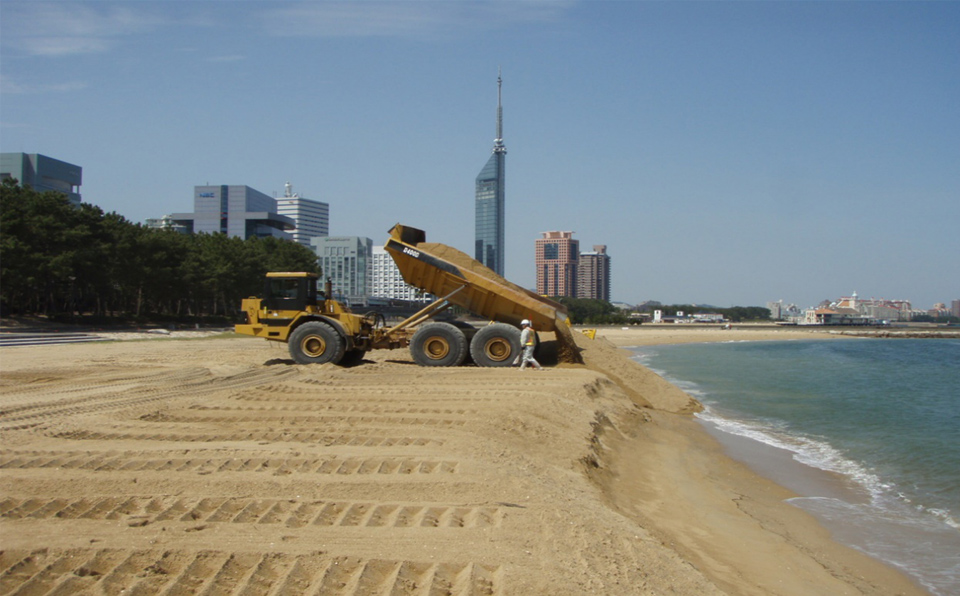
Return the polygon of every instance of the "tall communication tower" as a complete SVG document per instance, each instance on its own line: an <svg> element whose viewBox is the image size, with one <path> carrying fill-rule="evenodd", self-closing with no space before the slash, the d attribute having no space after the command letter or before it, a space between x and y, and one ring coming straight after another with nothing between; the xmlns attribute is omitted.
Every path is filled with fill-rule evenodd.
<svg viewBox="0 0 960 596"><path fill-rule="evenodd" d="M504 272L505 202L505 157L507 152L503 142L502 113L502 81L501 72L498 67L496 137L494 141L493 153L476 179L475 194L475 259L502 276Z"/></svg>

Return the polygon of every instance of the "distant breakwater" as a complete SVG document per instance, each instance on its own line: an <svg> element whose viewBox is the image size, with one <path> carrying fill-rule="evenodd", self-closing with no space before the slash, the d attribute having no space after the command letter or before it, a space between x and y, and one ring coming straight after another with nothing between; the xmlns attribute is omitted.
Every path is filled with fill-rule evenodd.
<svg viewBox="0 0 960 596"><path fill-rule="evenodd" d="M960 339L960 331L949 331L941 330L919 331L915 330L905 331L879 330L849 330L837 331L833 330L828 333L840 335L873 338L930 339Z"/></svg>

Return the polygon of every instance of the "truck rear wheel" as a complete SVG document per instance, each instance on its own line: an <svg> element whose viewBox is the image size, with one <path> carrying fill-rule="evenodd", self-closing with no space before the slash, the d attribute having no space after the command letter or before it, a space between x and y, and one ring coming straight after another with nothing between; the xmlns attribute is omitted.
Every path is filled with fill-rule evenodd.
<svg viewBox="0 0 960 596"><path fill-rule="evenodd" d="M420 366L458 366L463 363L467 352L467 342L464 333L452 324L440 322L423 325L414 333L410 343L410 350L413 358Z"/></svg>
<svg viewBox="0 0 960 596"><path fill-rule="evenodd" d="M350 367L360 364L366 354L366 350L358 349L352 349L345 352L339 362L339 366Z"/></svg>
<svg viewBox="0 0 960 596"><path fill-rule="evenodd" d="M470 344L470 350L473 360L478 366L489 367L507 367L512 365L514 360L520 353L520 331L511 325L500 323L494 323L480 329L476 334Z"/></svg>
<svg viewBox="0 0 960 596"><path fill-rule="evenodd" d="M288 339L288 347L291 357L299 364L308 364L339 363L344 353L345 343L342 337L328 324L318 321L311 321L302 324L292 332Z"/></svg>

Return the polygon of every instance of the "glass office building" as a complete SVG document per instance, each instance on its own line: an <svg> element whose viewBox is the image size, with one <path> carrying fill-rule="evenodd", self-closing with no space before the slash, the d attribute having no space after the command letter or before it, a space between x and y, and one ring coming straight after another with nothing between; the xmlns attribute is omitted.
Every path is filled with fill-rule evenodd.
<svg viewBox="0 0 960 596"><path fill-rule="evenodd" d="M499 275L503 276L504 232L505 225L504 210L504 153L494 153L490 158L476 180L476 242L475 259L488 267Z"/></svg>
<svg viewBox="0 0 960 596"><path fill-rule="evenodd" d="M189 233L221 233L244 239L255 237L274 237L291 240L290 232L295 228L295 220L277 213L277 201L271 197L244 185L205 185L194 187L194 213L175 213L168 216L177 225L184 226Z"/></svg>
<svg viewBox="0 0 960 596"><path fill-rule="evenodd" d="M505 201L505 161L506 151L502 137L502 109L500 89L502 81L498 75L497 136L494 143L493 153L476 179L475 204L475 259L503 277L504 271Z"/></svg>
<svg viewBox="0 0 960 596"><path fill-rule="evenodd" d="M79 206L81 202L81 196L78 190L82 183L82 167L39 154L13 153L1 153L0 158L0 178L10 177L15 179L24 187L28 186L39 192L55 191L64 194L74 206Z"/></svg>
<svg viewBox="0 0 960 596"><path fill-rule="evenodd" d="M330 278L335 299L353 306L365 305L370 294L370 267L373 257L373 244L370 238L351 236L342 237L315 237L311 239L311 244L318 257L324 280Z"/></svg>

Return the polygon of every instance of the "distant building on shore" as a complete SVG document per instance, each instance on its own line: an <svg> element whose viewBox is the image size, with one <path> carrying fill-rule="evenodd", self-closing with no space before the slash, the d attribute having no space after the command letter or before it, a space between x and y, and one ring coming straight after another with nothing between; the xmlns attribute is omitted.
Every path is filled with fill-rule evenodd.
<svg viewBox="0 0 960 596"><path fill-rule="evenodd" d="M783 300L767 302L766 307L770 312L770 318L774 321L785 321L795 323L801 322L804 316L803 311L795 304L784 304Z"/></svg>
<svg viewBox="0 0 960 596"><path fill-rule="evenodd" d="M910 301L904 300L864 299L858 298L857 291L850 296L845 296L828 304L822 302L819 307L805 311L804 316L800 323L807 325L870 325L910 321L914 313Z"/></svg>
<svg viewBox="0 0 960 596"><path fill-rule="evenodd" d="M857 292L853 292L852 296L845 296L831 305L837 308L850 308L867 317L880 321L910 321L912 317L912 306L909 300L863 299L858 297Z"/></svg>
<svg viewBox="0 0 960 596"><path fill-rule="evenodd" d="M775 302L767 302L766 308L770 311L770 319L776 321L781 320L782 316L783 305L782 300Z"/></svg>
<svg viewBox="0 0 960 596"><path fill-rule="evenodd" d="M13 178L17 180L23 188L27 186L39 192L53 191L63 193L75 207L81 204L81 197L79 188L82 184L82 167L40 154L12 153L1 153L0 158L0 179Z"/></svg>
<svg viewBox="0 0 960 596"><path fill-rule="evenodd" d="M810 309L805 312L805 317L802 324L807 325L868 325L873 324L874 320L861 314L859 311L851 308L822 307L815 309Z"/></svg>

